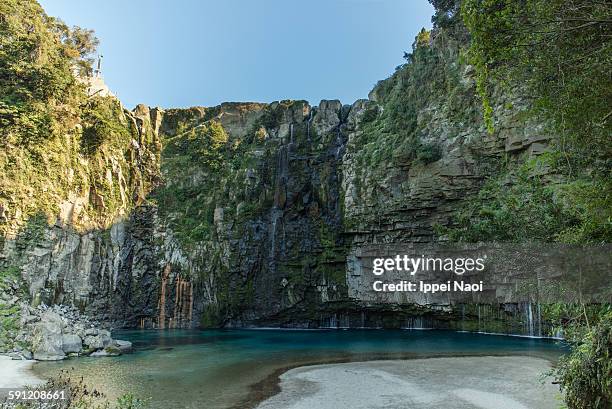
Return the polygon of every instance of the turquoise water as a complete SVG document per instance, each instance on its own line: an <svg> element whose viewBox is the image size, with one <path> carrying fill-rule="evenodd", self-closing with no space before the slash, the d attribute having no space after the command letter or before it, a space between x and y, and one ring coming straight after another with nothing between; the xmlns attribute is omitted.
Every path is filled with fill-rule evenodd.
<svg viewBox="0 0 612 409"><path fill-rule="evenodd" d="M118 357L98 358L75 358L57 363L37 363L34 371L46 378L66 368L78 376L83 376L87 384L102 391L111 399L128 392L151 399L151 408L217 408L248 407L262 396L264 388L273 384L271 374L280 369L303 364L340 361L355 361L375 359L470 355L529 355L555 360L565 351L560 344L551 340L440 331L392 330L201 330L114 331L114 338L133 341L135 352Z"/></svg>

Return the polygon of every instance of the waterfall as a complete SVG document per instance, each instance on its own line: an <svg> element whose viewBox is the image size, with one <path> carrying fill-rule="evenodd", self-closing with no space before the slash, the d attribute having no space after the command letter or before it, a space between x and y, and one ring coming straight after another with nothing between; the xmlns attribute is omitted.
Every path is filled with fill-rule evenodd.
<svg viewBox="0 0 612 409"><path fill-rule="evenodd" d="M406 322L403 328L404 329L419 330L426 329L433 329L435 326L435 322L430 318L422 316L412 316L406 318Z"/></svg>
<svg viewBox="0 0 612 409"><path fill-rule="evenodd" d="M542 337L542 327L541 310L541 306L538 302L537 307L537 313L538 331L538 336Z"/></svg>
<svg viewBox="0 0 612 409"><path fill-rule="evenodd" d="M285 185L288 177L288 150L286 145L280 145L277 156L277 171L275 187L274 203L274 207L278 207L280 208L284 207L284 203L285 202L281 203L281 190L285 189Z"/></svg>
<svg viewBox="0 0 612 409"><path fill-rule="evenodd" d="M349 315L345 314L340 314L340 317L338 321L338 328L346 329L350 328L350 319Z"/></svg>
<svg viewBox="0 0 612 409"><path fill-rule="evenodd" d="M346 329L350 328L350 316L342 313L338 316L338 313L334 313L333 315L319 315L319 327L329 329Z"/></svg>
<svg viewBox="0 0 612 409"><path fill-rule="evenodd" d="M525 311L526 317L527 331L527 335L532 336L534 336L534 325L533 316L532 303L528 301L527 306L527 307Z"/></svg>
<svg viewBox="0 0 612 409"><path fill-rule="evenodd" d="M286 146L282 146L279 153L280 155L280 172L281 180L285 183L288 175L288 149Z"/></svg>
<svg viewBox="0 0 612 409"><path fill-rule="evenodd" d="M542 327L541 306L538 302L534 305L531 301L524 304L525 312L525 329L526 335L532 336L536 336L541 337L543 333Z"/></svg>
<svg viewBox="0 0 612 409"><path fill-rule="evenodd" d="M491 305L489 304L465 304L457 305L456 310L458 322L451 327L459 330L486 333L502 334L518 336L541 337L551 336L555 338L562 338L562 334L552 334L552 328L548 322L543 321L542 313L542 308L539 303L525 302L513 303Z"/></svg>
<svg viewBox="0 0 612 409"><path fill-rule="evenodd" d="M277 227L278 221L282 216L282 210L276 207L271 210L271 231L270 258L274 259L276 252L276 243Z"/></svg>
<svg viewBox="0 0 612 409"><path fill-rule="evenodd" d="M171 265L167 264L164 269L162 274L161 281L161 286L160 297L158 303L158 309L159 313L158 320L158 329L164 329L166 324L166 319L165 315L166 307L166 289L168 277L170 273L171 269Z"/></svg>
<svg viewBox="0 0 612 409"><path fill-rule="evenodd" d="M311 108L309 114L309 116L307 122L307 138L309 142L311 141L310 138L310 129L311 123L313 119L314 113L314 108Z"/></svg>
<svg viewBox="0 0 612 409"><path fill-rule="evenodd" d="M336 160L337 159L339 158L339 155L343 145L342 141L341 132L341 125L340 123L337 127L336 138L336 147L334 156Z"/></svg>
<svg viewBox="0 0 612 409"><path fill-rule="evenodd" d="M288 177L288 147L282 144L279 148L277 155L276 180L275 184L274 201L270 216L271 220L270 245L270 258L273 260L276 254L277 239L277 227L278 221L282 218L286 197L286 185ZM283 230L283 237L284 235L284 228Z"/></svg>
<svg viewBox="0 0 612 409"><path fill-rule="evenodd" d="M289 126L290 130L290 144L293 144L294 142L294 124L292 123L291 122Z"/></svg>
<svg viewBox="0 0 612 409"><path fill-rule="evenodd" d="M189 284L189 304L188 313L189 325L190 329L192 327L193 317L193 284L191 281Z"/></svg>

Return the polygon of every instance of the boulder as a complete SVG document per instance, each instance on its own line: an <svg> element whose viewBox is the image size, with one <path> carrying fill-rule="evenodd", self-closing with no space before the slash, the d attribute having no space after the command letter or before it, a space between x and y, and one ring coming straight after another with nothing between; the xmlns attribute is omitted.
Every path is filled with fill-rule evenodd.
<svg viewBox="0 0 612 409"><path fill-rule="evenodd" d="M41 321L35 326L32 341L32 346L34 359L45 361L61 360L65 358L65 354L62 348L62 335L63 323L61 318L58 314L51 311L46 311L41 317Z"/></svg>
<svg viewBox="0 0 612 409"><path fill-rule="evenodd" d="M20 351L15 351L7 354L12 360L27 360L28 358ZM31 359L31 354L30 357L29 359Z"/></svg>
<svg viewBox="0 0 612 409"><path fill-rule="evenodd" d="M117 356L121 355L121 351L120 349L112 345L98 351L96 351L90 354L91 357L102 357L113 356Z"/></svg>
<svg viewBox="0 0 612 409"><path fill-rule="evenodd" d="M62 348L65 354L72 353L79 353L82 349L82 340L78 335L74 334L64 334L62 338Z"/></svg>
<svg viewBox="0 0 612 409"><path fill-rule="evenodd" d="M132 343L129 341L119 340L115 340L114 342L114 346L118 348L121 352L122 353L127 353L132 351Z"/></svg>
<svg viewBox="0 0 612 409"><path fill-rule="evenodd" d="M341 118L342 103L338 100L321 100L319 106L313 119L313 125L317 135L323 135L329 132L340 124Z"/></svg>
<svg viewBox="0 0 612 409"><path fill-rule="evenodd" d="M100 349L106 347L111 344L112 340L109 332L104 330L100 330L97 335L92 335L86 336L83 342L86 345L90 348L96 349Z"/></svg>
<svg viewBox="0 0 612 409"><path fill-rule="evenodd" d="M108 347L104 348L104 353L105 351L108 355L109 356L117 356L122 354L121 350L117 347L113 345L109 345Z"/></svg>

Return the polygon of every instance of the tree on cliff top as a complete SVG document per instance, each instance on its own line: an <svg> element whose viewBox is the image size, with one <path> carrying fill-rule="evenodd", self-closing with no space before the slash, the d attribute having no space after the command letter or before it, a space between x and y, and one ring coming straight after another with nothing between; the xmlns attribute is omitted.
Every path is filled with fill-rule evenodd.
<svg viewBox="0 0 612 409"><path fill-rule="evenodd" d="M70 29L61 21L46 15L40 5L35 0L3 0L0 4L0 123L1 127L0 134L5 141L16 144L28 144L48 137L57 129L61 127L62 121L70 119L83 97L83 91L71 72L76 68L81 72L91 71L92 56L98 43L92 31L75 27Z"/></svg>
<svg viewBox="0 0 612 409"><path fill-rule="evenodd" d="M70 28L62 21L56 18L50 18L53 23L53 29L58 34L61 41L65 48L64 53L72 59L73 63L81 76L90 76L92 73L92 68L94 61L93 55L94 55L100 42L95 36L94 30L86 29L76 26Z"/></svg>
<svg viewBox="0 0 612 409"><path fill-rule="evenodd" d="M77 228L105 226L112 221L119 212L123 212L141 197L140 193L126 195L125 190L143 191L138 177L144 176L146 185L154 179L153 173L137 173L137 178L118 178L120 183L112 183L104 176L117 171L115 161L110 167L109 156L116 158L126 174L133 169L134 159L126 153L135 148L130 142L137 131L130 121L126 121L125 112L119 101L110 97L87 97L85 83L77 78L91 72L92 57L98 43L92 31L75 27L69 28L59 20L48 16L35 0L0 0L0 142L0 208L3 214L0 218L0 234L12 232L38 215L45 215L50 222L57 217L59 204L73 195L92 198L75 224ZM140 186L128 186L133 183Z"/></svg>

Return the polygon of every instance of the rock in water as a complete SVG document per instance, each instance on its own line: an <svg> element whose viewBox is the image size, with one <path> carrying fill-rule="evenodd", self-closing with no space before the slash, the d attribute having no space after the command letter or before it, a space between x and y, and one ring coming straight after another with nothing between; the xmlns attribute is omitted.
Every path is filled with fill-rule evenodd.
<svg viewBox="0 0 612 409"><path fill-rule="evenodd" d="M113 356L117 356L121 355L121 351L118 347L111 345L102 350L96 351L90 354L91 357L100 357Z"/></svg>
<svg viewBox="0 0 612 409"><path fill-rule="evenodd" d="M63 340L62 333L63 323L61 317L57 314L51 311L47 311L42 315L41 320L35 327L32 343L34 359L45 361L62 360L66 356L62 348Z"/></svg>
<svg viewBox="0 0 612 409"><path fill-rule="evenodd" d="M78 335L74 334L64 334L62 337L62 348L65 354L72 353L76 353L81 352L82 348L82 340Z"/></svg>
<svg viewBox="0 0 612 409"><path fill-rule="evenodd" d="M132 343L129 341L120 340L116 340L115 339L114 344L121 352L122 353L127 353L132 351Z"/></svg>
<svg viewBox="0 0 612 409"><path fill-rule="evenodd" d="M88 346L91 349L99 349L104 348L111 344L112 340L108 331L104 330L99 330L98 335L92 336L86 336L84 340L84 344Z"/></svg>

